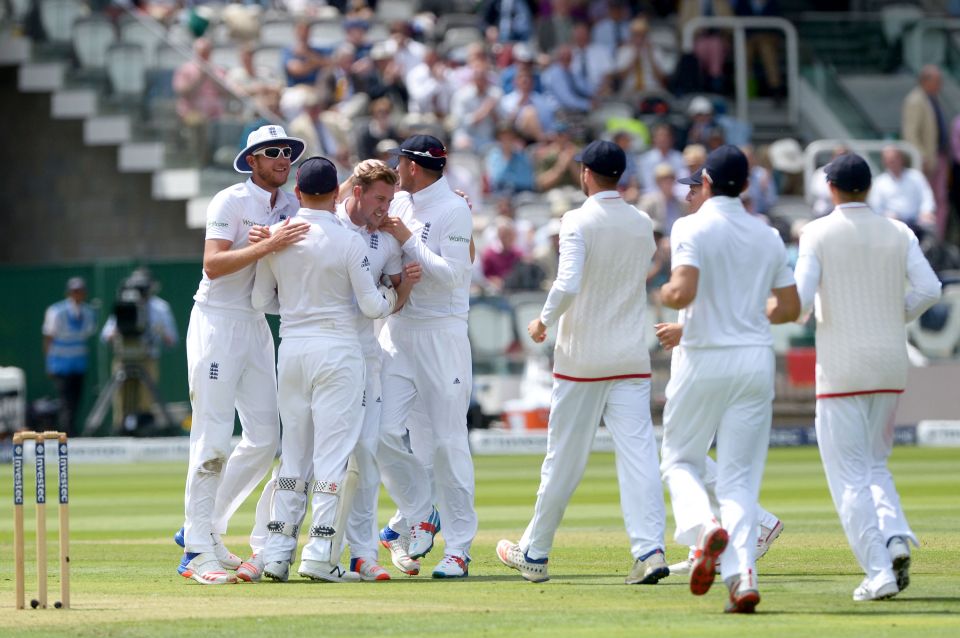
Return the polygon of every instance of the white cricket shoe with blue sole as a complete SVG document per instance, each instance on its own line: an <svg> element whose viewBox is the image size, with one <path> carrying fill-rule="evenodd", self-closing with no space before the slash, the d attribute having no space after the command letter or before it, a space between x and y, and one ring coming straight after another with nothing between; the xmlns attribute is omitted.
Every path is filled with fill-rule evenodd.
<svg viewBox="0 0 960 638"><path fill-rule="evenodd" d="M468 569L469 557L462 557L450 554L446 554L434 569L431 576L438 579L449 578L464 578L468 576Z"/></svg>

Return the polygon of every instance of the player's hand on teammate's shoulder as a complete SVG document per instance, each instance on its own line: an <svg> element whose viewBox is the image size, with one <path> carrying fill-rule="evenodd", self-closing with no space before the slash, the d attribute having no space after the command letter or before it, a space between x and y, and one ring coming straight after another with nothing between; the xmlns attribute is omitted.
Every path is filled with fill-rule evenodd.
<svg viewBox="0 0 960 638"><path fill-rule="evenodd" d="M655 325L656 335L663 350L668 351L679 345L682 335L682 325L675 323L659 323Z"/></svg>
<svg viewBox="0 0 960 638"><path fill-rule="evenodd" d="M389 233L402 245L412 236L411 232L399 217L390 216L383 221L380 227L381 231Z"/></svg>
<svg viewBox="0 0 960 638"><path fill-rule="evenodd" d="M266 240L270 245L274 252L285 248L304 239L310 228L310 224L304 221L291 218L286 218Z"/></svg>
<svg viewBox="0 0 960 638"><path fill-rule="evenodd" d="M545 341L547 332L547 327L542 322L538 316L528 324L528 333L533 341L536 343L541 343Z"/></svg>
<svg viewBox="0 0 960 638"><path fill-rule="evenodd" d="M412 262L404 266L403 279L410 280L412 284L418 283L422 277L422 268L418 262Z"/></svg>
<svg viewBox="0 0 960 638"><path fill-rule="evenodd" d="M468 195L464 191L456 188L453 192L457 195L464 199L467 205L471 212L473 211L472 203Z"/></svg>
<svg viewBox="0 0 960 638"><path fill-rule="evenodd" d="M248 233L248 241L252 244L256 244L269 238L270 236L270 231L269 226L253 225Z"/></svg>

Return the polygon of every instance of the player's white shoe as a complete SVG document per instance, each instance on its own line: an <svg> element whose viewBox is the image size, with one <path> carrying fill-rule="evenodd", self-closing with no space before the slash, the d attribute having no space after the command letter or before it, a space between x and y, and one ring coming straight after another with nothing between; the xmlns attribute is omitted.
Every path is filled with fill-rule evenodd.
<svg viewBox="0 0 960 638"><path fill-rule="evenodd" d="M896 581L891 581L882 585L875 590L870 587L867 579L864 579L858 587L853 591L853 600L858 602L889 599L897 595L900 591Z"/></svg>
<svg viewBox="0 0 960 638"><path fill-rule="evenodd" d="M548 567L548 559L529 559L516 543L504 539L499 541L496 547L497 556L503 564L520 572L521 576L531 582L543 582L549 580Z"/></svg>
<svg viewBox="0 0 960 638"><path fill-rule="evenodd" d="M669 566L670 575L688 575L692 569L693 561L693 556L690 556L689 558Z"/></svg>
<svg viewBox="0 0 960 638"><path fill-rule="evenodd" d="M781 521L777 520L776 524L771 529L760 524L760 531L757 542L756 560L761 559L769 550L773 543L779 536L784 528Z"/></svg>
<svg viewBox="0 0 960 638"><path fill-rule="evenodd" d="M239 557L228 550L223 543L219 534L213 533L211 535L213 539L214 547L214 552L224 569L233 570L237 570L243 562Z"/></svg>
<svg viewBox="0 0 960 638"><path fill-rule="evenodd" d="M392 562L397 569L408 575L415 576L419 574L421 564L419 560L413 559L409 556L408 548L409 538L403 536L388 526L386 526L379 532L380 544L390 551Z"/></svg>
<svg viewBox="0 0 960 638"><path fill-rule="evenodd" d="M204 585L213 585L230 584L238 582L236 576L227 572L222 566L214 553L210 552L206 552L193 555L185 555L190 558L182 568L181 575L186 578L190 578Z"/></svg>
<svg viewBox="0 0 960 638"><path fill-rule="evenodd" d="M409 558L416 559L423 558L433 547L435 534L440 531L440 520L439 515L436 509L432 508L431 514L426 521L422 521L413 525L410 530L410 536L408 550Z"/></svg>
<svg viewBox="0 0 960 638"><path fill-rule="evenodd" d="M695 595L703 595L707 593L715 580L717 559L726 548L729 537L727 531L714 522L711 526L705 527L700 536L690 573L690 591Z"/></svg>
<svg viewBox="0 0 960 638"><path fill-rule="evenodd" d="M236 573L238 580L246 582L260 582L264 569L264 563L259 554L253 554L249 560L245 561L237 568Z"/></svg>
<svg viewBox="0 0 960 638"><path fill-rule="evenodd" d="M670 575L671 571L667 565L662 550L656 550L645 557L636 559L631 571L625 581L626 584L655 584L660 580Z"/></svg>
<svg viewBox="0 0 960 638"><path fill-rule="evenodd" d="M284 560L280 561L272 561L265 564L263 571L263 575L277 582L288 582L289 574L290 561Z"/></svg>
<svg viewBox="0 0 960 638"><path fill-rule="evenodd" d="M757 587L755 575L752 569L745 574L729 578L727 582L729 593L729 599L725 606L724 613L754 613L755 608L760 601L760 595Z"/></svg>
<svg viewBox="0 0 960 638"><path fill-rule="evenodd" d="M358 573L344 569L341 565L328 562L303 559L298 568L298 574L303 577L316 581L320 581L337 583L346 582L359 582L361 578Z"/></svg>
<svg viewBox="0 0 960 638"><path fill-rule="evenodd" d="M911 557L909 545L904 537L898 536L894 536L888 541L887 546L891 559L893 568L896 578L897 587L901 592L909 586L910 582L909 570L911 563Z"/></svg>
<svg viewBox="0 0 960 638"><path fill-rule="evenodd" d="M432 573L432 578L463 578L468 576L468 569L469 557L462 557L449 554L445 554L441 561L437 564Z"/></svg>
<svg viewBox="0 0 960 638"><path fill-rule="evenodd" d="M362 581L381 581L390 580L390 576L386 569L373 560L361 558L351 558L350 567L351 572L357 573Z"/></svg>

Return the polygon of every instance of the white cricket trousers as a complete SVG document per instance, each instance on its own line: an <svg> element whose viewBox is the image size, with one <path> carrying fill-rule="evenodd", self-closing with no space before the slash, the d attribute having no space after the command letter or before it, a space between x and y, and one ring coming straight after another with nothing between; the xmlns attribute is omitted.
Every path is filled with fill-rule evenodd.
<svg viewBox="0 0 960 638"><path fill-rule="evenodd" d="M720 511L720 522L730 535L730 542L721 557L722 579L754 571L758 528L756 505L767 452L771 424L775 366L772 347L755 346L706 349L681 348L676 354L671 377L666 390L661 470L670 492L676 526L675 541L685 545L695 544L701 531L715 522L704 480L706 455L715 436L717 445L717 474L715 491Z"/></svg>
<svg viewBox="0 0 960 638"><path fill-rule="evenodd" d="M453 317L423 320L409 320L393 314L381 334L380 341L383 351L381 436L378 459L384 484L405 519L412 524L426 520L432 510L431 479L423 465L411 451L405 440L407 420L418 398L426 418L415 426L425 429L418 438L425 441L422 456L433 458L437 501L445 544L445 553L466 557L477 530L477 518L474 506L474 470L469 446L466 420L472 383L472 367L466 320Z"/></svg>
<svg viewBox="0 0 960 638"><path fill-rule="evenodd" d="M282 340L279 350L278 371L280 414L283 425L280 464L271 510L271 527L283 526L285 531L270 531L264 551L264 561L291 560L297 545L297 530L306 510L307 496L305 489L312 495L312 521L309 538L301 557L306 560L335 561L340 557L331 557L331 546L340 488L345 477L348 459L359 439L363 416L364 365L358 341L335 333L328 337L288 337Z"/></svg>
<svg viewBox="0 0 960 638"><path fill-rule="evenodd" d="M534 514L518 545L533 559L547 558L566 507L585 470L601 417L614 441L621 507L633 557L638 558L654 550L662 550L665 524L665 509L662 486L658 470L658 458L650 411L650 382L647 378L584 382L554 379L547 437L547 450L543 463Z"/></svg>
<svg viewBox="0 0 960 638"><path fill-rule="evenodd" d="M830 492L848 541L873 590L895 579L886 543L894 536L902 536L919 544L905 517L887 462L892 450L894 434L894 414L900 394L876 393L861 395L818 399L816 405L816 429L818 444Z"/></svg>
<svg viewBox="0 0 960 638"><path fill-rule="evenodd" d="M221 313L195 304L192 311L186 338L189 388L193 415L190 438L190 456L185 489L185 548L188 553L213 551L211 532L225 533L226 522L269 470L275 456L280 436L273 337L264 316L260 314L247 318ZM239 414L242 427L242 440L232 454L230 449L235 410Z"/></svg>
<svg viewBox="0 0 960 638"><path fill-rule="evenodd" d="M367 560L376 561L378 556L378 528L377 521L380 474L377 458L380 435L380 425L382 398L380 377L381 365L380 356L367 356L365 360L366 375L364 416L360 435L354 452L354 456L359 475L359 479L346 523L346 541L349 545L351 558L362 558Z"/></svg>

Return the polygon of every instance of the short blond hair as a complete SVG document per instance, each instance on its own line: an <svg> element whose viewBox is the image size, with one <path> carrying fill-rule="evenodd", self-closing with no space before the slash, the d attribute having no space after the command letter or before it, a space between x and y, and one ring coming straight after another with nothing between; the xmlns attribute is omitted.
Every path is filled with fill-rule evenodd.
<svg viewBox="0 0 960 638"><path fill-rule="evenodd" d="M375 159L368 159L360 162L355 168L351 177L352 185L361 187L364 191L375 182L381 181L391 186L395 186L399 180L398 174L385 163L383 161Z"/></svg>

